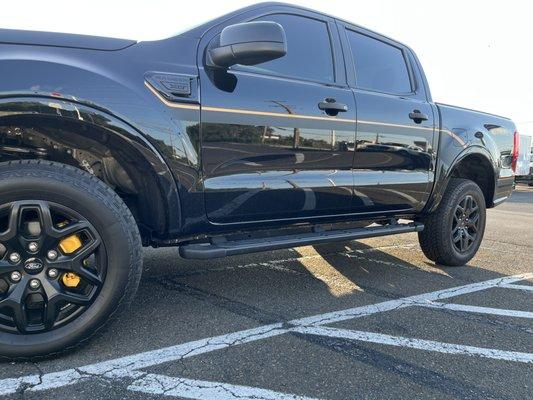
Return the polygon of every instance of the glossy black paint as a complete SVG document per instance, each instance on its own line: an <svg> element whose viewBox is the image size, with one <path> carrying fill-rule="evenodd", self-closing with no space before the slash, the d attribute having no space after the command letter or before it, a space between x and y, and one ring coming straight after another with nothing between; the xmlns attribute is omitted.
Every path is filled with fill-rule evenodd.
<svg viewBox="0 0 533 400"><path fill-rule="evenodd" d="M489 165L486 197L489 207L510 195L513 177L509 160L513 144L514 123L504 118L434 103L418 58L408 47L347 22L298 7L276 3L264 3L242 9L171 38L149 42L0 30L0 127L25 126L23 134L0 133L0 161L16 158L58 158L55 146L102 154L92 147L108 148L111 158L120 165L117 184L134 206L147 243L173 243L223 232L305 223L318 223L399 215L417 219L436 207L456 166L474 157ZM276 76L265 70L236 66L228 69L209 67L206 62L206 49L226 26L281 14L296 15L321 21L326 25L331 46L333 68L331 78L323 81L291 76ZM353 61L346 35L347 28L392 44L403 50L409 69L413 92L396 95L357 89ZM333 116L319 106L330 98L347 108ZM408 117L416 109L429 117L419 123ZM40 139L37 143L30 128L37 129ZM72 157L71 163L80 162L81 157Z"/></svg>

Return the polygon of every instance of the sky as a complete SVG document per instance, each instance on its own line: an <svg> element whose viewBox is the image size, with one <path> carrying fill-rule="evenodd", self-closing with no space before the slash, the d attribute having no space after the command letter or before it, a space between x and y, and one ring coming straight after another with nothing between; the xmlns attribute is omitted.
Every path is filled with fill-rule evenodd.
<svg viewBox="0 0 533 400"><path fill-rule="evenodd" d="M533 135L533 50L530 42L533 37L533 5L523 0L491 1L467 0L427 1L403 0L293 0L289 2L331 14L399 40L414 49L422 63L435 101L466 107L510 117L517 124L519 133ZM232 0L216 1L196 0L192 2L161 0L102 1L97 0L81 3L70 0L56 0L49 2L39 0L3 1L0 16L0 28L55 31L149 40L167 37L193 26L231 11L256 2L247 0Z"/></svg>

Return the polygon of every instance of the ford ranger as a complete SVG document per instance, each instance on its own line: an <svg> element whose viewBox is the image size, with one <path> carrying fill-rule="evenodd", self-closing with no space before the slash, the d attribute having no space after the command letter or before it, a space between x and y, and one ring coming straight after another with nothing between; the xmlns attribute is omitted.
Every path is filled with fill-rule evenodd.
<svg viewBox="0 0 533 400"><path fill-rule="evenodd" d="M465 265L477 252L485 229L486 209L502 203L512 192L518 146L514 123L506 118L434 102L420 62L412 50L401 43L341 19L299 7L277 3L262 3L236 11L167 39L148 42L67 34L0 29L0 357L28 358L59 353L89 339L132 301L141 276L142 246L177 246L184 259L208 259L247 253L412 232L417 232L422 250L429 259L444 266Z"/></svg>

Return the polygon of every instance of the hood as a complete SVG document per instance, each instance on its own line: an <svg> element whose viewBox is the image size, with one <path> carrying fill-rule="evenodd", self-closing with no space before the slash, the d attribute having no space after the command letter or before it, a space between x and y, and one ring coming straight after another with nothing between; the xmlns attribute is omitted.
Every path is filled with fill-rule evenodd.
<svg viewBox="0 0 533 400"><path fill-rule="evenodd" d="M123 49L137 43L135 40L111 38L85 35L45 32L4 29L0 29L0 44L32 45L86 49L107 51L111 51Z"/></svg>

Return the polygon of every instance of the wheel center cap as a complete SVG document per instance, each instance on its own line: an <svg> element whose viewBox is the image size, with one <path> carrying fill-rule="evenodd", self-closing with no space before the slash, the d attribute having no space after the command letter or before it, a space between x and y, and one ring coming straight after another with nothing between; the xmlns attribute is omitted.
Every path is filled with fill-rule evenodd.
<svg viewBox="0 0 533 400"><path fill-rule="evenodd" d="M24 267L25 271L30 274L37 274L41 272L43 270L44 266L43 262L40 259L36 258L31 258L25 261Z"/></svg>

